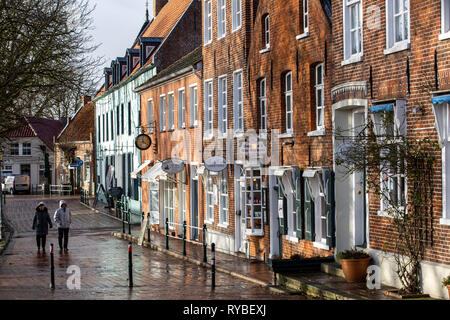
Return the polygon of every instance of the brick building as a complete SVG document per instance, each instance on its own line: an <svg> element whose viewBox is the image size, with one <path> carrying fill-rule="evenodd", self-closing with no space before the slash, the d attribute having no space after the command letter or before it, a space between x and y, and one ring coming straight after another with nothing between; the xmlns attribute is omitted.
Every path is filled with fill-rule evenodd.
<svg viewBox="0 0 450 320"><path fill-rule="evenodd" d="M399 2L390 0L345 0L332 2L333 20L333 86L331 93L333 108L333 127L355 134L370 120L389 113L393 114L393 125L400 133L412 138L430 137L434 141L439 141L442 152L436 154L437 161L433 175L434 202L431 226L433 242L428 240L422 264L421 284L425 292L437 297L447 297L440 283L443 277L448 275L450 262L449 223L449 194L446 179L448 173L447 148L448 114L450 83L448 75L450 64L449 54L450 0L419 1L409 0ZM366 248L382 271L382 282L398 286L399 282L395 272L396 266L391 253L394 249L389 241L393 228L383 201L372 193L366 194L365 173L361 172L348 176L344 176L344 170L335 164L336 174L336 194L337 250L341 251L355 246ZM408 198L408 182L402 174L388 177L389 183L380 185L400 200ZM344 140L336 136L334 149L338 150Z"/></svg>
<svg viewBox="0 0 450 320"><path fill-rule="evenodd" d="M55 184L59 185L66 184L70 184L73 191L78 192L82 189L89 191L90 194L94 194L95 168L94 135L95 131L94 104L89 96L83 96L81 106L73 116L69 118L67 123L59 135L55 138L55 158L56 180ZM84 163L78 167L71 167L70 164L75 164L81 159Z"/></svg>
<svg viewBox="0 0 450 320"><path fill-rule="evenodd" d="M202 143L201 120L199 110L201 98L201 68L202 64L201 46L159 73L148 81L135 89L141 96L142 111L142 124L143 132L150 136L152 140L151 148L142 151L142 161L143 165L141 176L143 193L142 197L143 211L149 213L149 221L152 229L165 233L166 227L165 223L168 218L168 227L173 236L183 234L183 224L185 220L188 227L186 237L191 240L199 240L200 234L199 230L203 224L203 218L200 214L199 207L199 192L197 171L202 157L201 151ZM162 168L164 160L181 160L183 164L180 171L174 174L169 174Z"/></svg>

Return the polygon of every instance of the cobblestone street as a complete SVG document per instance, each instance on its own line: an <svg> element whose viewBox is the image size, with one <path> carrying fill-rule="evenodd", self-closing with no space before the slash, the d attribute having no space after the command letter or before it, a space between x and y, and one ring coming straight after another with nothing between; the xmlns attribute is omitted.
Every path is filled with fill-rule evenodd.
<svg viewBox="0 0 450 320"><path fill-rule="evenodd" d="M69 242L69 253L60 253L57 249L57 237L56 228L51 229L47 238L47 249L52 242L55 246L55 274L56 290L49 289L50 279L50 257L48 248L46 254L37 254L34 233L31 228L34 209L41 199L34 196L16 196L7 198L5 216L15 230L14 236L5 252L0 258L0 299L175 299L306 299L299 295L280 295L271 293L267 288L217 272L215 290L210 289L211 275L210 270L176 258L163 253L134 245L133 250L134 288L130 290L128 286L128 242L111 237L110 231L122 228L120 222L98 213L94 213L80 204L78 199L66 197L73 214L73 222ZM69 290L66 284L68 277L67 268L72 265L79 266L81 273L81 290ZM45 199L51 217L56 208L59 198Z"/></svg>

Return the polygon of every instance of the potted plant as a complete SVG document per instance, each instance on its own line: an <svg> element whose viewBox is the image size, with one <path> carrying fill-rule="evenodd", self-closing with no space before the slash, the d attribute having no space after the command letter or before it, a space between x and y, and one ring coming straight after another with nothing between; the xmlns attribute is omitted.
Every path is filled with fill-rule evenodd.
<svg viewBox="0 0 450 320"><path fill-rule="evenodd" d="M353 249L338 253L338 257L342 266L343 272L347 281L351 283L358 282L364 282L366 278L367 274L367 269L371 260L371 258L367 253Z"/></svg>
<svg viewBox="0 0 450 320"><path fill-rule="evenodd" d="M442 284L445 287L447 287L449 298L450 300L450 275L447 276L447 277L443 279Z"/></svg>

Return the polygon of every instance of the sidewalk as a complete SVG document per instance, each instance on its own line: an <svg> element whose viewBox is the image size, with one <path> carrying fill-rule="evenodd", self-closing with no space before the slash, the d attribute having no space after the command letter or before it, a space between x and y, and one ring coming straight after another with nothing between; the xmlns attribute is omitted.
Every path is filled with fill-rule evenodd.
<svg viewBox="0 0 450 320"><path fill-rule="evenodd" d="M383 290L393 290L394 288L384 286L379 290L367 290L365 283L357 284L347 283L346 280L339 276L322 272L275 275L266 263L258 260L251 260L218 251L216 251L216 271L225 273L230 275L268 288L273 292L285 294L306 294L310 296L322 299L343 300L398 300L396 298L385 296ZM150 242L144 241L143 246L149 248L153 249L196 264L207 268L211 268L211 251L209 245L207 249L207 263L203 263L203 244L186 241L186 256L183 256L183 242L181 238L169 237L169 250L165 250L165 235L152 231ZM137 225L132 225L131 234L128 234L128 224L125 229L126 233L118 232L111 233L114 237L138 243L140 229Z"/></svg>

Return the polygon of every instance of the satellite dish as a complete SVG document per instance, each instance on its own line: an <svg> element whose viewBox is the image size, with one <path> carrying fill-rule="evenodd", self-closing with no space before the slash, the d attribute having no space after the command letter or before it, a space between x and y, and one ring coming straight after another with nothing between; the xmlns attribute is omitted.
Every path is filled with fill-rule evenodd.
<svg viewBox="0 0 450 320"><path fill-rule="evenodd" d="M168 159L163 161L162 163L162 167L161 167L164 172L168 174L175 174L180 172L184 170L184 164L183 160L174 158L170 159Z"/></svg>

